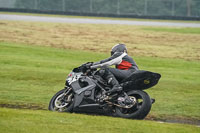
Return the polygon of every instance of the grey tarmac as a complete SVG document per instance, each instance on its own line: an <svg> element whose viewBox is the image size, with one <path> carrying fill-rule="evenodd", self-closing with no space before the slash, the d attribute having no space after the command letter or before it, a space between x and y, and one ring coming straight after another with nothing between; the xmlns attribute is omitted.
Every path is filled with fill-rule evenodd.
<svg viewBox="0 0 200 133"><path fill-rule="evenodd" d="M24 21L41 22L48 22L65 23L75 23L92 24L110 24L114 25L115 24L126 25L130 25L147 26L155 26L180 27L181 27L200 28L200 23L190 22L191 23L177 22L160 22L155 20L155 21L148 21L125 20L117 20L99 19L79 18L58 17L44 16L34 16L20 15L16 15L0 14L0 20L4 20L19 21Z"/></svg>

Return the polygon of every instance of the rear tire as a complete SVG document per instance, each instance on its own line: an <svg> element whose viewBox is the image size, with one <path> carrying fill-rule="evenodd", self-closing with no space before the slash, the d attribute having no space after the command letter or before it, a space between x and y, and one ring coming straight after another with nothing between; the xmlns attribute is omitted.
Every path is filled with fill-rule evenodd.
<svg viewBox="0 0 200 133"><path fill-rule="evenodd" d="M72 92L72 91L65 97L64 98L70 97L68 96L71 95L72 95L72 98L70 102L65 104L68 104L62 108L56 108L56 104L55 106L56 102L60 99L58 98L61 97L64 93L66 90L67 89L62 89L64 90L61 90L54 95L50 101L48 109L51 111L66 112L72 112L73 110L74 100L74 96Z"/></svg>
<svg viewBox="0 0 200 133"><path fill-rule="evenodd" d="M135 104L132 108L128 109L124 109L119 107L116 107L116 112L115 112L117 116L125 118L142 119L143 119L147 116L151 109L151 104L152 106L151 100L149 96L146 92L139 90L134 90L136 91L131 91L127 93L129 97L130 96L134 96L135 97L137 101L136 106ZM142 102L138 101L141 100L142 100Z"/></svg>

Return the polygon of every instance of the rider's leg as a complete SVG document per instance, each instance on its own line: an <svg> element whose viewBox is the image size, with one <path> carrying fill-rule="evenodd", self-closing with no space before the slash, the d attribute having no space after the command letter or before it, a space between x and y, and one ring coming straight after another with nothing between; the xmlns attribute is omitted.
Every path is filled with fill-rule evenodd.
<svg viewBox="0 0 200 133"><path fill-rule="evenodd" d="M102 68L99 72L100 76L108 82L108 85L109 83L112 87L112 89L108 92L111 94L122 91L122 88L119 84L119 83L113 74L110 72L108 67L106 67Z"/></svg>

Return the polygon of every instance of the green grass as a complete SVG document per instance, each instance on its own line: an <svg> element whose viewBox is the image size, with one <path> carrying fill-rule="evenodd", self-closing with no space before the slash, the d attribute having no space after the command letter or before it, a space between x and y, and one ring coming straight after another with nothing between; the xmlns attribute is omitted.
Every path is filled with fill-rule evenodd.
<svg viewBox="0 0 200 133"><path fill-rule="evenodd" d="M75 67L89 60L92 60L91 56L95 57L95 52L90 55L86 52L81 52L70 50L70 51L54 49L45 47L39 47L19 45L15 45L4 43L0 43L0 50L1 48L0 57L0 66L1 64L0 70L1 78L0 82L1 92L0 101L8 103L17 102L25 102L41 104L47 104L50 98L55 92L64 87L65 79L69 72Z"/></svg>
<svg viewBox="0 0 200 133"><path fill-rule="evenodd" d="M200 34L200 28L169 28L163 27L165 28L161 27L146 27L142 29L149 31L162 32L167 32L176 33L191 34Z"/></svg>
<svg viewBox="0 0 200 133"><path fill-rule="evenodd" d="M198 28L187 28L187 34L181 32L185 30L185 28L164 28L159 31L155 32L155 28L143 26L117 25L90 24L80 24L58 23L34 22L12 21L0 21L0 42L13 42L21 44L38 45L77 50L89 51L96 52L109 53L113 45L119 43L125 43L127 46L129 55L139 56L167 58L173 58L189 60L200 60L200 34L191 34L193 31L198 32ZM146 30L143 28L152 29L150 30ZM176 33L176 29L180 33ZM169 32L165 30L171 30Z"/></svg>
<svg viewBox="0 0 200 133"><path fill-rule="evenodd" d="M38 105L45 109L47 109L49 101L55 93L63 88L66 76L73 68L79 66L79 65L88 61L97 61L109 57L109 54L89 52L90 51L79 51L75 50L59 49L47 47L25 45L0 42L0 104L31 104ZM200 108L200 92L199 88L200 84L200 61L187 61L179 59L153 58L154 57L133 57L141 69L161 73L162 77L158 85L146 91L154 98L156 98L156 102L153 106L150 115L160 119L176 118L181 119L194 119L199 120L200 116L199 112Z"/></svg>
<svg viewBox="0 0 200 133"><path fill-rule="evenodd" d="M58 133L62 132L67 133L120 133L171 133L175 132L178 133L200 133L200 128L193 125L179 124L160 123L151 121L128 120L128 119L115 118L102 116L91 116L78 114L58 113L46 111L26 110L22 110L10 109L0 108L0 131L3 131L3 133L33 133Z"/></svg>
<svg viewBox="0 0 200 133"><path fill-rule="evenodd" d="M106 25L76 24L46 23L32 22L22 22L0 21L0 106L6 106L24 108L38 108L47 109L51 97L58 91L64 87L65 78L72 69L88 61L98 61L110 56L109 52L114 43L122 42L127 45L130 55L134 55L134 59L141 69L161 73L162 77L158 85L150 89L146 90L157 102L153 105L150 114L146 117L165 120L195 121L200 121L200 116L199 112L200 108L200 61L200 56L199 52L200 46L200 39L199 29L193 28L156 28L140 26ZM46 111L32 110L21 110L0 108L0 132L8 133L15 132L17 133L26 132L30 133L51 132L128 132L140 133L147 132L158 133L178 132L182 133L187 132L200 132L198 127L179 124L166 124L149 121L139 121L101 116L92 116L76 114L58 113Z"/></svg>

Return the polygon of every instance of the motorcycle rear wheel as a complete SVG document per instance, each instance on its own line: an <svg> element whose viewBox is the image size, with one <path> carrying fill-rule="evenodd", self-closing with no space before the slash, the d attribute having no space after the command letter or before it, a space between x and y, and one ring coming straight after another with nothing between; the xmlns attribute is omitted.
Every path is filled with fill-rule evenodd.
<svg viewBox="0 0 200 133"><path fill-rule="evenodd" d="M151 109L151 104L152 106L151 100L149 96L146 92L139 90L133 90L135 91L131 91L126 94L129 94L127 95L132 97L133 96L135 97L137 102L132 108L128 109L123 108L119 107L116 107L115 111L116 116L126 118L139 119L143 119L147 116Z"/></svg>
<svg viewBox="0 0 200 133"><path fill-rule="evenodd" d="M62 89L64 90L61 90L54 95L50 101L48 109L51 111L64 112L71 112L73 111L74 99L73 93L71 92L67 95L63 97L64 93L65 93L66 89ZM68 100L67 99L71 94L72 99L71 97L71 101L68 102L70 103L64 103L66 102L61 103L63 99L64 100ZM61 100L60 103L56 103L59 102L60 99ZM60 104L58 105L55 104Z"/></svg>

